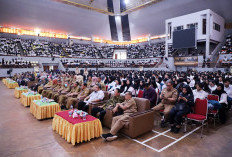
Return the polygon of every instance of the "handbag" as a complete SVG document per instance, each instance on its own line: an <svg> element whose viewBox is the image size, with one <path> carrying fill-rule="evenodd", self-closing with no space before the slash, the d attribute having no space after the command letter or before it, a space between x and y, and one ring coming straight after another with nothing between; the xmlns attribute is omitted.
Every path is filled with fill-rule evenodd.
<svg viewBox="0 0 232 157"><path fill-rule="evenodd" d="M184 109L186 105L185 103L178 103L176 106L176 110L180 111L184 110Z"/></svg>

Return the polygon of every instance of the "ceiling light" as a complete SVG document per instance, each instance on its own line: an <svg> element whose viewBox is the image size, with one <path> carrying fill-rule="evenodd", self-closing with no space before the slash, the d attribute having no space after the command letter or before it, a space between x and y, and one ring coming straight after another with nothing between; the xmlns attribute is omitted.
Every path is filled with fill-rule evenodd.
<svg viewBox="0 0 232 157"><path fill-rule="evenodd" d="M128 4L129 2L129 0L124 0L125 4Z"/></svg>
<svg viewBox="0 0 232 157"><path fill-rule="evenodd" d="M34 31L37 35L39 35L41 31L39 28L35 28Z"/></svg>
<svg viewBox="0 0 232 157"><path fill-rule="evenodd" d="M120 21L121 20L121 16L115 16L116 21Z"/></svg>

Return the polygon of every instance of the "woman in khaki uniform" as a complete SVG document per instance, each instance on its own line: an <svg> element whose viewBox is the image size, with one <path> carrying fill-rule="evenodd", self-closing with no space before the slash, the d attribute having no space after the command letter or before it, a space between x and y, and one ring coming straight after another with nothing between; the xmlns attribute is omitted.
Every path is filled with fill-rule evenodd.
<svg viewBox="0 0 232 157"><path fill-rule="evenodd" d="M71 91L65 95L63 95L59 96L59 102L60 106L64 106L64 104L65 104L68 97L78 96L77 95L79 94L80 88L79 83L77 82L73 84L71 88Z"/></svg>
<svg viewBox="0 0 232 157"><path fill-rule="evenodd" d="M42 95L43 97L47 97L48 92L50 91L53 89L57 86L57 80L51 80L47 85L45 85L44 89L43 88ZM50 82L52 82L51 84ZM49 83L50 83L50 84Z"/></svg>
<svg viewBox="0 0 232 157"><path fill-rule="evenodd" d="M62 87L61 81L59 80L57 85L53 90L48 92L47 97L50 99L54 97L54 96Z"/></svg>
<svg viewBox="0 0 232 157"><path fill-rule="evenodd" d="M72 104L74 108L77 108L77 104L78 104L80 100L84 100L84 98L86 98L90 93L90 91L88 87L87 89L87 84L85 83L84 82L81 86L81 88L77 97L73 98L74 97L69 97L67 100L66 108L69 109Z"/></svg>
<svg viewBox="0 0 232 157"><path fill-rule="evenodd" d="M66 95L69 91L70 93L71 88L69 84L67 83L69 82L65 82L63 85L63 87L54 95L52 99L54 99L55 102L58 102L59 98L59 96L64 95Z"/></svg>

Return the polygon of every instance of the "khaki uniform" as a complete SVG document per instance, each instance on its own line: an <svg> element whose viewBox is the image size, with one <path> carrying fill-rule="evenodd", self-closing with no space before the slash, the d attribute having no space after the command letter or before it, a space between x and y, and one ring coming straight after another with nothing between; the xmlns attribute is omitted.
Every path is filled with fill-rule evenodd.
<svg viewBox="0 0 232 157"><path fill-rule="evenodd" d="M68 97L67 94L66 94L67 95L60 95L59 98L59 104L61 105L65 104L66 101ZM80 87L78 86L76 87L72 87L71 91L68 93L69 94L76 93L78 93L80 91Z"/></svg>
<svg viewBox="0 0 232 157"><path fill-rule="evenodd" d="M52 100L53 98L55 102L59 102L59 96L67 94L69 91L70 93L71 87L70 86L64 87L63 85L62 91L61 89L60 93L56 93L53 97Z"/></svg>
<svg viewBox="0 0 232 157"><path fill-rule="evenodd" d="M101 89L102 91L106 91L106 85L101 81L99 84L101 85Z"/></svg>
<svg viewBox="0 0 232 157"><path fill-rule="evenodd" d="M67 100L66 108L69 109L72 104L74 108L77 108L77 104L78 104L80 99L83 97L85 98L86 97L90 94L90 92L89 88L84 88L86 89L81 89L79 92L78 96L75 98L69 97Z"/></svg>
<svg viewBox="0 0 232 157"><path fill-rule="evenodd" d="M38 89L38 93L41 94L43 90L43 86L39 86Z"/></svg>
<svg viewBox="0 0 232 157"><path fill-rule="evenodd" d="M83 76L81 75L77 75L75 76L77 83L78 81L80 85L81 84L83 83Z"/></svg>
<svg viewBox="0 0 232 157"><path fill-rule="evenodd" d="M171 102L167 100L162 99L161 104L160 102L157 106L153 107L154 112L155 111L159 111L164 109L164 114L166 122L168 119L168 115L171 110L175 105L176 102ZM178 91L174 88L170 91L166 90L168 89L166 88L162 90L161 95L162 95L163 93L164 97L169 98L174 98L176 101L178 96ZM155 112L159 114L157 115L161 115L157 112Z"/></svg>
<svg viewBox="0 0 232 157"><path fill-rule="evenodd" d="M111 129L110 132L112 135L116 135L118 131L124 127L124 125L128 123L129 121L130 114L136 113L137 111L137 106L135 100L132 98L128 100L126 100L122 103L121 103L122 105L128 107L126 108L128 109L124 110L124 114L119 116L114 117L112 123Z"/></svg>
<svg viewBox="0 0 232 157"><path fill-rule="evenodd" d="M43 90L42 93L43 98L44 97L48 97L48 93L54 89L58 84L53 84L55 85L52 85L50 89Z"/></svg>
<svg viewBox="0 0 232 157"><path fill-rule="evenodd" d="M46 96L50 99L54 97L54 96L58 91L58 89L59 91L62 87L61 83L60 85L58 84L53 90L48 92L48 96Z"/></svg>
<svg viewBox="0 0 232 157"><path fill-rule="evenodd" d="M87 84L88 89L89 88L92 88L92 79L90 82L88 79Z"/></svg>
<svg viewBox="0 0 232 157"><path fill-rule="evenodd" d="M52 86L53 82L54 81L52 81L48 82L44 87L38 89L38 93L41 93L39 94L44 93L42 92L46 89L44 88L50 88Z"/></svg>

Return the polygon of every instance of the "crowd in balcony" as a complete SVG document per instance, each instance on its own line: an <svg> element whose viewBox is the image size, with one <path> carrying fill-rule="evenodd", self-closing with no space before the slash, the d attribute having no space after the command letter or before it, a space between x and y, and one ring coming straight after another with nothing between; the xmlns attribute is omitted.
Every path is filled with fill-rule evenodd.
<svg viewBox="0 0 232 157"><path fill-rule="evenodd" d="M83 58L106 59L113 59L114 49L120 48L127 50L127 58L132 59L151 58L164 56L165 52L165 42L160 43L141 45L137 45L135 44L122 46L116 45L99 46L91 44L81 44L75 43L71 44L50 42L45 40L23 39L14 39L0 38L0 55L17 55L28 56L51 57L62 57Z"/></svg>
<svg viewBox="0 0 232 157"><path fill-rule="evenodd" d="M37 63L33 61L27 61L22 59L24 58L16 58L8 59L2 58L0 62L0 68L31 68L35 65L39 63L37 61Z"/></svg>
<svg viewBox="0 0 232 157"><path fill-rule="evenodd" d="M228 35L227 35L225 43L220 52L220 54L232 54L232 35L230 34Z"/></svg>

